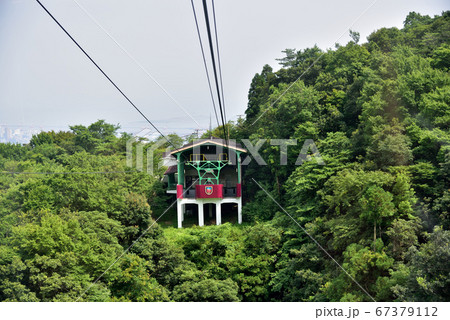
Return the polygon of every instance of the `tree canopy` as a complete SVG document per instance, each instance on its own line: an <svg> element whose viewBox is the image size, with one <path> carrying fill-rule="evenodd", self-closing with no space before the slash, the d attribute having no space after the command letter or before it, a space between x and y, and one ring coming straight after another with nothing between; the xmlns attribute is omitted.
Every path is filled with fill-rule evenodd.
<svg viewBox="0 0 450 320"><path fill-rule="evenodd" d="M298 141L297 145L289 145L286 165L280 163L280 145L265 143L258 149L268 166L251 161L243 170L244 225L224 225L176 229L171 226L175 215L162 178L166 168L160 166L151 173L127 166L127 141L141 141L143 152L155 146L154 158L144 159L143 165L160 160L169 144L158 140L152 141L119 132L120 126L100 120L90 125L72 125L68 131L44 132L34 135L27 146L0 142L0 301L371 301L372 297L378 301L450 301L449 231L450 125L450 11L434 17L411 12L405 19L403 28L382 28L375 31L363 42L358 31L350 30L351 42L325 51L316 46L299 50L287 48L278 59L280 70L265 64L249 85L248 103L244 118L225 124L232 140L289 139ZM325 165L312 161L296 162L305 140L314 141ZM190 140L172 134L167 137L177 147ZM258 182L291 216L286 215L252 179ZM217 127L204 134L223 138L223 128ZM336 261L348 272L336 267Z"/></svg>

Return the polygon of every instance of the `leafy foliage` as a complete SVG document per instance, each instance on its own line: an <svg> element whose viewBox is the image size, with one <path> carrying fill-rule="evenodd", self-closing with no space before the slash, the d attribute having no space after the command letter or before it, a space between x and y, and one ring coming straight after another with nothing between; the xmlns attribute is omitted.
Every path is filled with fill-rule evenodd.
<svg viewBox="0 0 450 320"><path fill-rule="evenodd" d="M403 28L382 28L373 32L363 44L358 32L350 30L351 42L326 51L316 47L300 50L286 49L278 60L281 66L278 71L266 64L250 83L246 117L206 132L205 136L223 137L224 128L233 139L266 140L259 150L267 165L261 166L253 160L243 171L244 224L172 229L156 222L173 200L166 194L162 179L165 167L157 168L152 175L127 167L125 159L127 142L143 142L143 152L159 145L152 158L145 159L143 167L159 160L169 144L118 133L119 127L100 120L88 126L74 124L69 131L42 132L34 136L28 145L0 144L0 301L372 301L450 301L449 235L450 181L450 83L449 68L450 11L434 17L412 12L405 19ZM325 165L312 161L304 155L301 166L296 161L306 139L313 140ZM281 146L268 143L271 138L297 140L287 150L287 166L280 163ZM288 212L289 216L251 180L264 187ZM168 137L177 148L184 143L183 138L171 133Z"/></svg>

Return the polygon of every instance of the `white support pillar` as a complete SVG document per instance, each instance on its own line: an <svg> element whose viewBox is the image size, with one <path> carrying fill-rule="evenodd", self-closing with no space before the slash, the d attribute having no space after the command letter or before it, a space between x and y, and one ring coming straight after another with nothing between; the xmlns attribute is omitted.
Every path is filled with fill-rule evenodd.
<svg viewBox="0 0 450 320"><path fill-rule="evenodd" d="M182 201L181 199L177 199L177 216L178 228L182 228L183 214L183 206L181 201Z"/></svg>
<svg viewBox="0 0 450 320"><path fill-rule="evenodd" d="M217 202L219 203L216 203L216 223L217 225L221 225L221 202Z"/></svg>
<svg viewBox="0 0 450 320"><path fill-rule="evenodd" d="M242 224L242 198L239 198L238 201L238 223L241 224Z"/></svg>
<svg viewBox="0 0 450 320"><path fill-rule="evenodd" d="M198 202L198 220L199 226L204 226L204 215L203 204L202 202Z"/></svg>

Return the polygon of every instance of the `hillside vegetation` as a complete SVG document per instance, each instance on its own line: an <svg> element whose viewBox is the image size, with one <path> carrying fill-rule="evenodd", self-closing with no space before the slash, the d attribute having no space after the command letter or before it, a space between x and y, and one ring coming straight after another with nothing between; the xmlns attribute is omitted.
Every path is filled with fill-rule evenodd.
<svg viewBox="0 0 450 320"><path fill-rule="evenodd" d="M154 222L172 202L161 181L164 167L151 175L126 166L125 152L129 134L118 135L119 127L100 120L88 126L72 126L68 132L43 132L34 136L28 145L0 144L0 301L372 301L450 301L450 219L450 131L450 15L448 11L432 18L412 12L406 17L403 29L383 28L372 33L364 44L359 44L359 34L351 30L352 42L323 52L317 47L300 50L286 49L278 60L282 68L275 72L268 64L251 80L246 118L227 124L232 139L267 140L258 151L268 165L258 165L253 159L243 172L244 224L177 229ZM310 161L295 165L305 139L313 139L326 165ZM296 139L298 143L288 147L288 165L280 165L280 148L269 143L269 139ZM185 142L179 136L169 134L169 138L177 147ZM205 134L222 137L222 127ZM154 156L157 161L165 150L163 145ZM174 219L172 207L163 220ZM145 149L157 143L148 140ZM278 202L280 207L267 195L266 190Z"/></svg>

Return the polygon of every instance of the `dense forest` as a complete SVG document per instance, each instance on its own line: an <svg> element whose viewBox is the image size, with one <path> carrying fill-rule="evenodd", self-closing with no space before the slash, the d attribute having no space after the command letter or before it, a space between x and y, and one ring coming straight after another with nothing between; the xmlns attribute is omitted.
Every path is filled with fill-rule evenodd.
<svg viewBox="0 0 450 320"><path fill-rule="evenodd" d="M253 161L245 168L243 181L244 223L175 229L174 207L166 210L174 200L166 194L162 180L164 168L151 174L125 166L126 143L133 136L120 132L120 127L100 120L88 126L75 125L67 131L38 133L27 145L0 144L0 301L371 301L372 297L377 301L450 301L450 191L449 187L450 169L450 10L432 18L413 12L406 17L403 29L383 28L372 33L364 44L359 44L359 32L350 31L352 42L324 51L317 47L302 50L286 49L278 60L282 68L276 71L266 64L250 83L246 117L227 124L231 139L242 140L296 139L300 143L288 147L288 165L280 165L280 147L265 143L259 151L268 165L262 166ZM326 165L307 160L299 166L295 162L305 139L313 139ZM292 219L257 185L256 180L291 215ZM169 138L176 147L187 142L173 133ZM219 127L206 134L222 137L223 130ZM162 145L155 157L159 159L167 146ZM158 141L144 141L146 149Z"/></svg>

